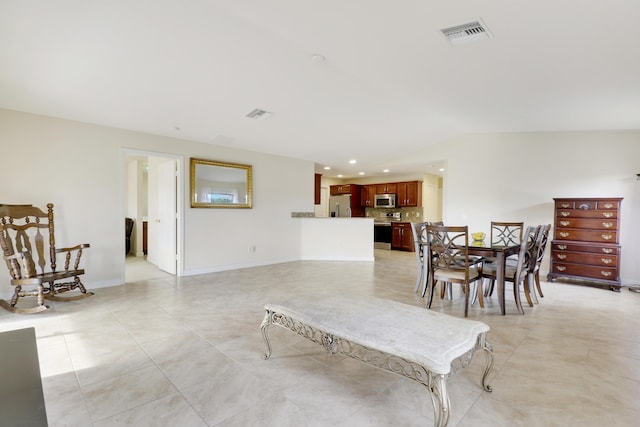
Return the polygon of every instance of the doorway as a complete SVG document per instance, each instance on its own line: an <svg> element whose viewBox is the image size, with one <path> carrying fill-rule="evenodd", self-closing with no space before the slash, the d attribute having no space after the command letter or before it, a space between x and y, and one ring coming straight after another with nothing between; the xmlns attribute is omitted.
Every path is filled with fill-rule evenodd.
<svg viewBox="0 0 640 427"><path fill-rule="evenodd" d="M125 282L181 275L182 267L179 262L181 249L182 218L181 190L183 186L182 175L182 157L161 153L132 150L123 150L124 156L125 184L124 217L133 219L134 225L130 241L130 252L125 254Z"/></svg>

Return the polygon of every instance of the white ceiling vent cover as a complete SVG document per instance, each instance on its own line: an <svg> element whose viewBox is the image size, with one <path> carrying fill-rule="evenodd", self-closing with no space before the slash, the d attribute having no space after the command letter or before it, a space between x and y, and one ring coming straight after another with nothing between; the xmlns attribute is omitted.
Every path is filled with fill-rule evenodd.
<svg viewBox="0 0 640 427"><path fill-rule="evenodd" d="M449 40L451 44L455 45L473 42L493 38L485 23L479 18L468 23L444 29L441 30L442 34Z"/></svg>
<svg viewBox="0 0 640 427"><path fill-rule="evenodd" d="M264 120L268 118L272 115L272 113L261 109L256 108L246 115L246 117L257 120Z"/></svg>

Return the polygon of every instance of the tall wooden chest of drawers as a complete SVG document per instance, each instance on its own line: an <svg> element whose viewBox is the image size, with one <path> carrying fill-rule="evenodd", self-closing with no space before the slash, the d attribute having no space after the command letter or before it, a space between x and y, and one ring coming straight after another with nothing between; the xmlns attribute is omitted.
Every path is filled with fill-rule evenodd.
<svg viewBox="0 0 640 427"><path fill-rule="evenodd" d="M609 285L612 290L619 291L621 285L619 276L621 249L619 242L620 221L619 216L622 198L554 198L555 204L554 237L551 243L550 267L547 280L551 281L560 277L580 279L601 284Z"/></svg>

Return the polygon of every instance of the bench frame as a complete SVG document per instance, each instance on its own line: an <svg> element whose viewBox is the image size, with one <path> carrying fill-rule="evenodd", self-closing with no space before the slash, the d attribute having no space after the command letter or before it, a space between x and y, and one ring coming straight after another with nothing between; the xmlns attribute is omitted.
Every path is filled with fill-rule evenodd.
<svg viewBox="0 0 640 427"><path fill-rule="evenodd" d="M488 375L493 366L493 350L486 338L486 333L480 333L477 338L476 344L467 352L453 361L451 365L451 371L447 374L439 374L430 371L418 363L372 348L360 344L324 331L306 324L292 317L267 308L266 313L261 325L261 330L268 351L261 357L266 360L271 356L272 350L268 335L268 329L271 324L276 325L292 331L311 341L322 345L328 353L344 355L381 369L406 377L423 385L428 389L434 408L434 426L439 427L447 426L450 415L450 401L446 385L446 380L452 373L456 373L467 367L470 363L476 350L485 350L487 364L482 377L482 386L485 391L491 392L492 388L487 382Z"/></svg>

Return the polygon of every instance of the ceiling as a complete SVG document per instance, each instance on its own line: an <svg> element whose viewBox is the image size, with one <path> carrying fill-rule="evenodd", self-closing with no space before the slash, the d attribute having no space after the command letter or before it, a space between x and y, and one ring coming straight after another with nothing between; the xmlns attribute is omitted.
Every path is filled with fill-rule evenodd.
<svg viewBox="0 0 640 427"><path fill-rule="evenodd" d="M502 0L266 0L121 0L99 1L73 0L0 0L0 107L10 109L303 159L332 167L325 175L376 176L385 168L396 174L431 171L438 160L413 155L430 146L468 133L640 129L639 0L541 0L525 2ZM439 32L444 28L463 24L481 17L493 38L454 46ZM273 113L267 120L257 120L244 117L256 107ZM312 55L320 54L326 59L319 63Z"/></svg>

